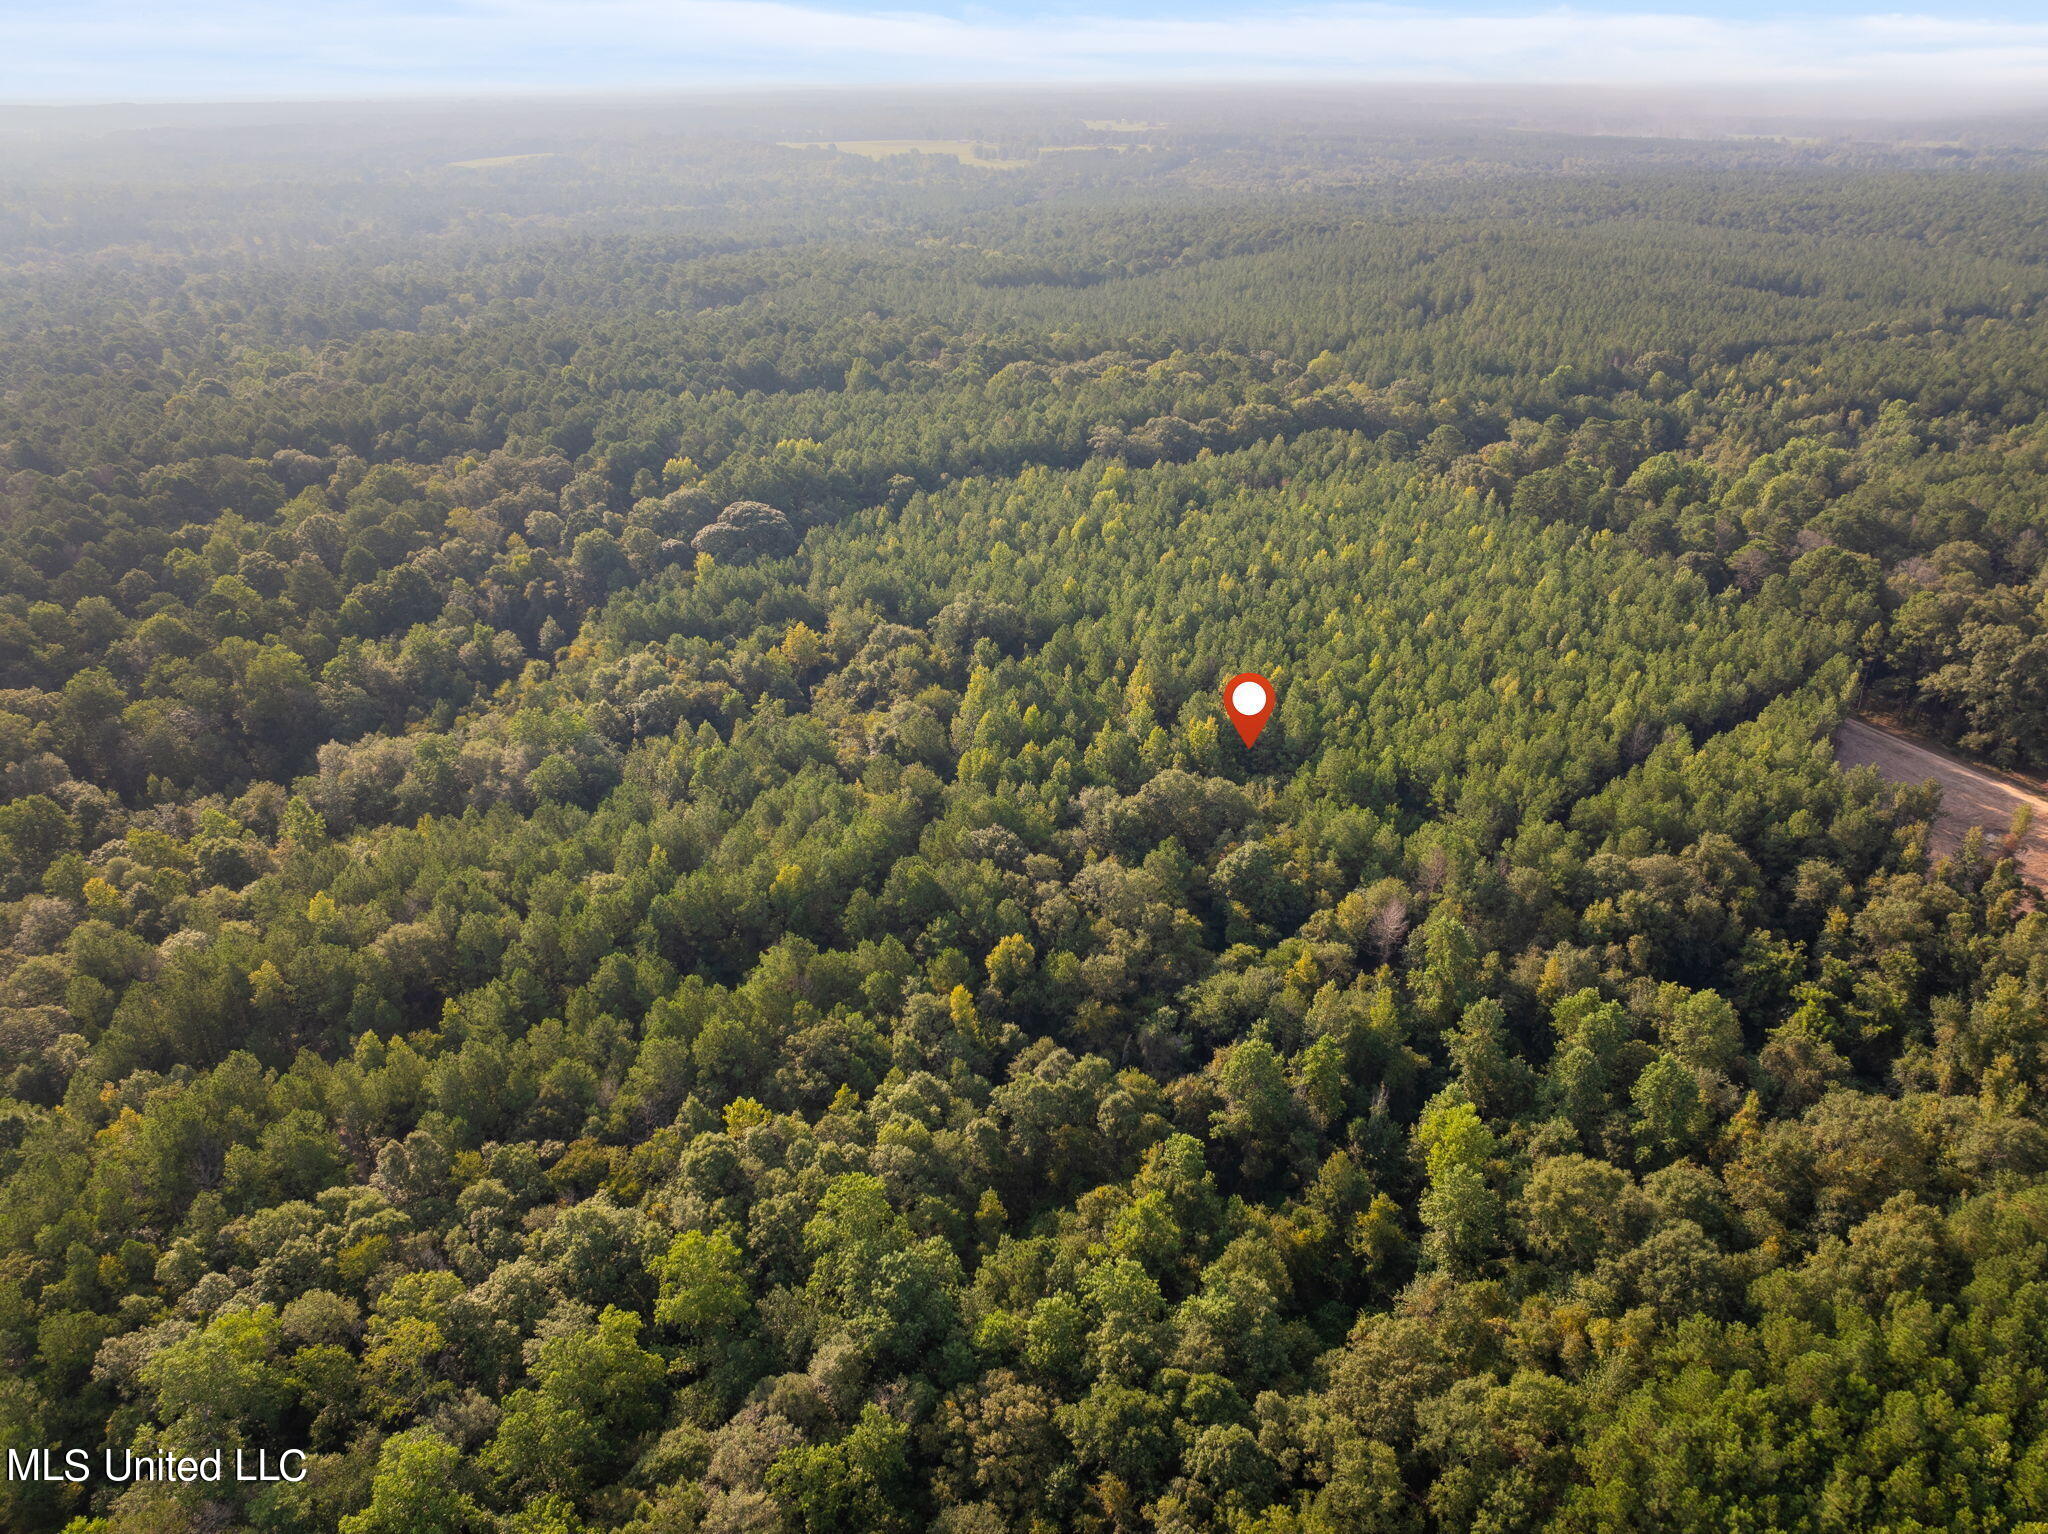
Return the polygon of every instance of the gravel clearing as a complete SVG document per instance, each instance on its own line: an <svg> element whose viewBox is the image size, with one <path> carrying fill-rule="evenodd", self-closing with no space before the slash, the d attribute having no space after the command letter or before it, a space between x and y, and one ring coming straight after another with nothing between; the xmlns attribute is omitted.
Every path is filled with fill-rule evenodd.
<svg viewBox="0 0 2048 1534"><path fill-rule="evenodd" d="M1841 766L1872 766L1890 782L1918 784L1932 777L1942 789L1941 809L1931 829L1930 850L1938 855L1955 852L1972 825L1985 828L1987 844L1994 850L2003 842L2015 809L2023 802L2033 805L2036 818L2018 857L2022 874L2031 885L2048 886L2048 791L2034 782L1979 765L1891 728L1863 719L1850 717L1839 728L1833 745Z"/></svg>

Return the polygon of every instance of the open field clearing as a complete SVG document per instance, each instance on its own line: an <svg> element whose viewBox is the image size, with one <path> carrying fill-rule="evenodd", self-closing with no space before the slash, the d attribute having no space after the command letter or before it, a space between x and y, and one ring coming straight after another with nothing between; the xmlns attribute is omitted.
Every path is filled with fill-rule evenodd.
<svg viewBox="0 0 2048 1534"><path fill-rule="evenodd" d="M965 140L913 139L873 139L783 143L785 148L824 148L874 159L881 159L910 154L925 154L951 157L965 165L993 169L1019 169L1030 163L1024 160L987 158L978 153L979 145Z"/></svg>
<svg viewBox="0 0 2048 1534"><path fill-rule="evenodd" d="M450 162L450 168L477 170L496 169L557 158L555 151L512 154Z"/></svg>

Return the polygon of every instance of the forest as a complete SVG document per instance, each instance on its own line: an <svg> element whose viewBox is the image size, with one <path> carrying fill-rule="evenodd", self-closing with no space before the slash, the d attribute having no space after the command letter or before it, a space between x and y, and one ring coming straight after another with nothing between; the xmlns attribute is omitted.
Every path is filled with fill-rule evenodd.
<svg viewBox="0 0 2048 1534"><path fill-rule="evenodd" d="M1835 728L1867 712L2012 773L2048 773L2048 132L2013 122L1655 135L1531 105L1136 99L744 100L709 108L0 118L0 1449L145 1458L299 1452L297 1480L0 1480L0 1528L25 1534L1608 1534L2048 1534L2048 917L2011 856L2029 826L1930 851L1938 791L1836 766ZM1255 669L1279 696L1255 746L1231 732L1218 689Z"/></svg>

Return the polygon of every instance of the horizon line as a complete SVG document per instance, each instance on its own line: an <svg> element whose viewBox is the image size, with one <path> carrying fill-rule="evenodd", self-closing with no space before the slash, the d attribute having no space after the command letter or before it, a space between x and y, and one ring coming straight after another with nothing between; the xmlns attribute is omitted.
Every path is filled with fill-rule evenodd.
<svg viewBox="0 0 2048 1534"><path fill-rule="evenodd" d="M1621 103L1654 97L1661 106L1767 105L1798 117L1827 115L1810 107L1864 104L1893 116L1902 101L1953 108L1971 117L2013 113L2048 118L2048 102L2034 86L2006 82L1974 86L1945 81L1918 87L1877 82L1655 81L1621 85L1608 80L1419 78L1360 75L1238 75L1026 80L966 77L945 82L917 78L847 82L800 79L625 86L512 84L459 88L396 85L350 92L20 97L0 97L0 112L120 110L138 108L290 108L370 106L399 101L420 105L471 107L533 103L603 105L674 103L701 97L942 95L1081 96L1139 89L1156 95L1224 90L1257 95L1286 90L1376 91L1391 94L1595 94Z"/></svg>

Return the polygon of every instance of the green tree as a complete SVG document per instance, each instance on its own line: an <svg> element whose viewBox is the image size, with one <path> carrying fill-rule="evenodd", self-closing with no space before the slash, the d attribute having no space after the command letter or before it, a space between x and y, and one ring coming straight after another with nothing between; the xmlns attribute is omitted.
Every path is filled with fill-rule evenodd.
<svg viewBox="0 0 2048 1534"><path fill-rule="evenodd" d="M1416 1141L1429 1183L1418 1208L1424 1228L1423 1250L1434 1262L1460 1273L1470 1273L1495 1252L1501 1233L1503 1205L1489 1178L1490 1165L1497 1151L1496 1138L1457 1089L1447 1089L1426 1109L1416 1128Z"/></svg>
<svg viewBox="0 0 2048 1534"><path fill-rule="evenodd" d="M850 1431L838 1441L787 1450L776 1458L768 1473L768 1488L806 1534L855 1529L885 1531L908 1527L908 1428L870 1404Z"/></svg>
<svg viewBox="0 0 2048 1534"><path fill-rule="evenodd" d="M415 1429L387 1438L380 1449L368 1506L340 1520L341 1534L467 1534L491 1528L491 1519L462 1487L463 1456L456 1447L427 1429Z"/></svg>

